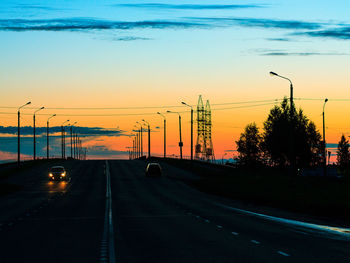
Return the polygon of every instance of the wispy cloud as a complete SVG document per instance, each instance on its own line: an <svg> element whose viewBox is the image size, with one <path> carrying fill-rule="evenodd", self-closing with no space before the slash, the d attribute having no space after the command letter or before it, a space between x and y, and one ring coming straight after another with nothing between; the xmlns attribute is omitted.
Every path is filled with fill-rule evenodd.
<svg viewBox="0 0 350 263"><path fill-rule="evenodd" d="M124 132L118 129L108 129L97 127L75 127L75 129L79 134L81 136L120 136L124 135ZM15 126L11 126L3 127L5 126L0 126L0 136L1 134L8 135L16 135L17 133L17 129L19 129ZM21 127L21 134L24 136L33 134L33 127L29 126L23 126L25 127ZM36 127L36 133L38 136L47 134L46 133L46 127ZM50 127L50 133L54 134L55 133L60 133L61 131L61 126L53 126L55 127ZM68 127L65 127L66 131L68 132L70 131Z"/></svg>
<svg viewBox="0 0 350 263"><path fill-rule="evenodd" d="M261 54L263 56L336 56L347 55L349 54L339 53L329 53L311 52L269 52Z"/></svg>
<svg viewBox="0 0 350 263"><path fill-rule="evenodd" d="M196 22L174 21L165 21L160 20L154 21L140 21L132 22L120 21L102 20L87 18L64 18L60 19L32 19L34 20L26 19L0 19L0 30L11 31L67 31L110 30L112 29L127 30L139 28L153 28L157 29L174 28L185 28L202 27L206 25Z"/></svg>
<svg viewBox="0 0 350 263"><path fill-rule="evenodd" d="M337 56L350 55L345 53L329 52L292 52L280 50L279 50L259 49L255 51L262 56L305 56Z"/></svg>
<svg viewBox="0 0 350 263"><path fill-rule="evenodd" d="M13 7L16 9L23 9L27 10L42 11L59 11L64 9L60 9L52 7L42 5L30 4L19 4Z"/></svg>
<svg viewBox="0 0 350 263"><path fill-rule="evenodd" d="M120 4L114 5L120 7L118 6L137 8L158 9L168 9L189 10L215 10L236 9L257 8L265 7L265 5L251 4L224 4L220 5L216 4L206 4L208 5L200 4L173 4L151 3L136 3L134 4Z"/></svg>
<svg viewBox="0 0 350 263"><path fill-rule="evenodd" d="M292 41L290 38L282 37L278 38L268 38L265 40L274 41L278 41L285 42Z"/></svg>
<svg viewBox="0 0 350 263"><path fill-rule="evenodd" d="M299 32L293 35L303 35L311 37L316 37L327 38L345 40L349 40L350 38L350 26L348 25L344 26L342 26L334 28L325 29L323 30L309 31L300 33L301 32Z"/></svg>
<svg viewBox="0 0 350 263"><path fill-rule="evenodd" d="M93 31L145 29L210 29L226 27L238 27L259 28L267 30L272 29L295 31L287 35L290 37L270 38L266 40L275 41L291 41L291 37L299 36L318 37L347 40L350 40L350 26L346 24L321 22L315 22L292 20L284 20L261 18L218 17L184 17L173 20L159 20L137 21L123 21L105 20L90 18L68 18L46 19L0 19L0 31L15 31L19 32L26 31L81 31L86 32ZM117 36L109 40L123 41L148 40L148 38L133 36Z"/></svg>
<svg viewBox="0 0 350 263"><path fill-rule="evenodd" d="M191 17L190 19L196 21L200 21L208 23L218 23L224 26L228 26L237 25L247 27L271 28L285 29L298 30L304 29L308 29L312 30L321 28L325 23L313 22L302 21L290 20L277 20L273 19L255 18L246 18L224 17Z"/></svg>
<svg viewBox="0 0 350 263"><path fill-rule="evenodd" d="M117 41L130 41L145 40L151 40L151 38L140 37L130 36L125 36L123 37L115 37L109 38L110 40Z"/></svg>

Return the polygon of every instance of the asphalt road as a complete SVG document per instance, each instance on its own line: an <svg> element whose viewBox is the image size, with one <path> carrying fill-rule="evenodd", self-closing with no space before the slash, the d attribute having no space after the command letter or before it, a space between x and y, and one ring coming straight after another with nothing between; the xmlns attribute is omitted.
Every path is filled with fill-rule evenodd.
<svg viewBox="0 0 350 263"><path fill-rule="evenodd" d="M67 183L50 183L47 179L48 164L42 164L0 181L4 183L24 185L17 192L0 196L0 262L127 262L292 262L350 262L350 241L321 232L274 221L232 210L230 200L208 195L192 188L178 179L187 178L196 178L196 176L180 169L163 163L164 178L148 178L144 176L146 161L109 161L106 168L106 161L71 161L64 164L71 174L72 180Z"/></svg>

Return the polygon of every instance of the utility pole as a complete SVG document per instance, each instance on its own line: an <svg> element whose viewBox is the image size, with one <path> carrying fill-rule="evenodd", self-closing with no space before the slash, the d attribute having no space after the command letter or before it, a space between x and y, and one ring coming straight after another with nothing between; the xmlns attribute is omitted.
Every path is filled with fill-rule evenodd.
<svg viewBox="0 0 350 263"><path fill-rule="evenodd" d="M65 134L64 125L66 123L70 121L68 120L67 120L61 124L61 139L62 155L62 159L66 158L65 157L65 136L64 132Z"/></svg>
<svg viewBox="0 0 350 263"><path fill-rule="evenodd" d="M142 121L146 123L148 126L148 158L152 157L151 156L151 145L150 130L150 124L146 121L143 119Z"/></svg>
<svg viewBox="0 0 350 263"><path fill-rule="evenodd" d="M36 158L36 112L40 111L41 110L45 108L43 107L40 108L34 112L33 117L33 159L35 162Z"/></svg>
<svg viewBox="0 0 350 263"><path fill-rule="evenodd" d="M141 145L141 158L143 155L143 136L142 131L143 133L143 128L141 123L137 121L136 123L140 125L140 133L141 143L140 141Z"/></svg>
<svg viewBox="0 0 350 263"><path fill-rule="evenodd" d="M74 122L70 127L70 137L71 141L70 145L71 147L70 146L71 150L71 158L73 158L73 126L78 122Z"/></svg>
<svg viewBox="0 0 350 263"><path fill-rule="evenodd" d="M47 159L49 159L49 120L57 115L55 114L54 114L48 118L47 121Z"/></svg>
<svg viewBox="0 0 350 263"><path fill-rule="evenodd" d="M167 113L174 113L178 114L179 118L179 139L180 139L179 143L180 155L181 160L182 158L182 149L183 145L181 131L181 116L179 112L177 112L169 111L168 109Z"/></svg>
<svg viewBox="0 0 350 263"><path fill-rule="evenodd" d="M326 149L325 128L325 106L328 100L327 98L326 98L323 105L323 110L322 114L323 118L323 160L324 172L324 176L328 175L327 174L327 166Z"/></svg>
<svg viewBox="0 0 350 263"><path fill-rule="evenodd" d="M182 148L183 146L182 138L181 129L181 116L179 113L179 128L180 140L179 144L180 150L180 157L182 160L183 156Z"/></svg>
<svg viewBox="0 0 350 263"><path fill-rule="evenodd" d="M164 151L164 158L166 158L166 117L162 114L159 112L156 113L160 115L164 118L164 127L163 131L164 129L164 133L163 137L164 141L163 145L164 147L163 153Z"/></svg>
<svg viewBox="0 0 350 263"><path fill-rule="evenodd" d="M296 165L296 160L294 144L295 144L294 137L294 126L293 128L294 120L294 111L293 92L293 85L291 80L290 79L280 75L276 73L271 71L270 74L270 75L279 77L288 81L289 81L290 85L290 120L291 124L290 131L290 158L292 174L295 175L296 173L295 169Z"/></svg>
<svg viewBox="0 0 350 263"><path fill-rule="evenodd" d="M182 104L187 106L191 108L191 160L193 160L193 107L190 105L184 102L182 102Z"/></svg>
<svg viewBox="0 0 350 263"><path fill-rule="evenodd" d="M30 104L31 104L31 102L27 102L27 103L18 108L18 132L17 141L18 145L17 154L17 165L19 168L20 164L20 109Z"/></svg>

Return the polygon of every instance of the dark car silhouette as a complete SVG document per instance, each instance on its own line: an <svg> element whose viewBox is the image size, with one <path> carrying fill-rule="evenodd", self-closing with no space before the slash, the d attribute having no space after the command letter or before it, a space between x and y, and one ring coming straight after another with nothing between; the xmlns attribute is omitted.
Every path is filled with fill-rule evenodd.
<svg viewBox="0 0 350 263"><path fill-rule="evenodd" d="M49 176L50 180L54 181L68 181L70 178L65 169L63 166L54 166L50 168Z"/></svg>
<svg viewBox="0 0 350 263"><path fill-rule="evenodd" d="M162 171L161 167L159 163L149 163L146 168L146 176L149 177L158 177L162 175Z"/></svg>

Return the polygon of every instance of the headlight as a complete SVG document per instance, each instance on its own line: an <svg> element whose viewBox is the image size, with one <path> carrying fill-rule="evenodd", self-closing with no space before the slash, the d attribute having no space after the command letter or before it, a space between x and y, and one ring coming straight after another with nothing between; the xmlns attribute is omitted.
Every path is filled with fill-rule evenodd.
<svg viewBox="0 0 350 263"><path fill-rule="evenodd" d="M52 177L54 175L51 173L49 173L49 176Z"/></svg>
<svg viewBox="0 0 350 263"><path fill-rule="evenodd" d="M61 173L61 175L63 178L66 174L65 173Z"/></svg>

